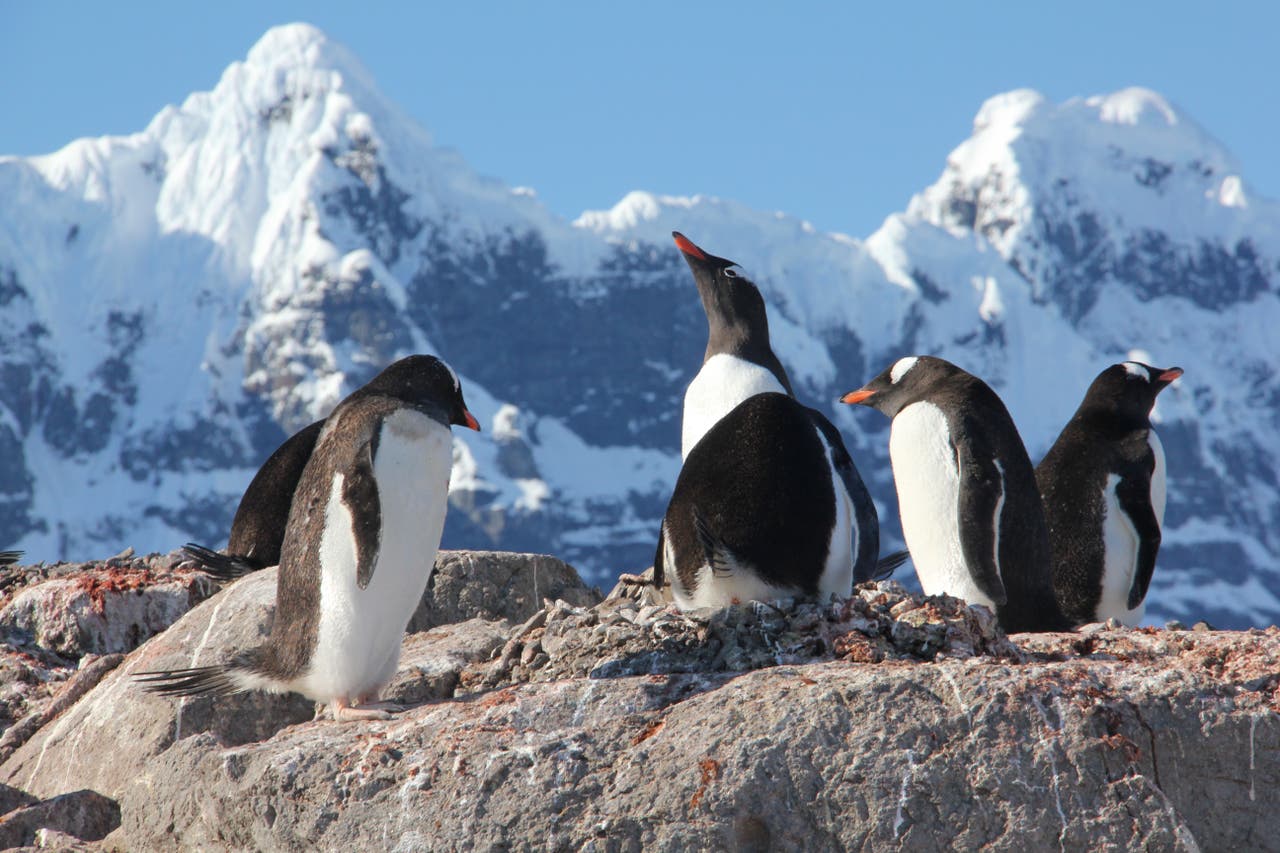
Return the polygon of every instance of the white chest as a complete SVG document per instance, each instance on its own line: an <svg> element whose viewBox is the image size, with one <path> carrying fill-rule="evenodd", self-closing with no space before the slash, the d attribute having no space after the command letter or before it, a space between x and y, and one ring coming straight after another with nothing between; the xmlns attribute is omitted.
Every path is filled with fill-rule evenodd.
<svg viewBox="0 0 1280 853"><path fill-rule="evenodd" d="M827 601L832 594L845 598L851 594L853 578L853 555L858 551L860 534L854 516L853 503L835 466L832 456L832 448L821 431L814 428L823 446L833 488L835 505L835 520L828 545L827 560L819 586L820 601Z"/></svg>
<svg viewBox="0 0 1280 853"><path fill-rule="evenodd" d="M690 384L685 395L682 426L682 460L687 458L693 447L712 426L743 401L756 394L770 392L787 393L785 389L772 372L761 366L729 354L718 354L708 360Z"/></svg>
<svg viewBox="0 0 1280 853"><path fill-rule="evenodd" d="M1128 608L1128 596L1137 568L1139 537L1136 529L1127 515L1121 510L1116 491L1119 481L1117 475L1109 475L1104 486L1104 517L1103 521L1104 565L1101 596L1096 617L1100 622L1113 617L1129 627L1139 625L1145 613L1145 599L1134 609ZM1154 456L1154 466L1150 481L1150 500L1157 522L1162 527L1166 501L1165 457L1161 442L1152 429L1149 433L1148 441Z"/></svg>
<svg viewBox="0 0 1280 853"><path fill-rule="evenodd" d="M949 436L949 430L944 413L932 403L920 402L906 407L891 421L890 454L905 539L924 592L931 595L943 593L964 599L971 604L983 604L994 609L994 604L975 584L963 555L959 522L959 473Z"/></svg>
<svg viewBox="0 0 1280 853"><path fill-rule="evenodd" d="M452 439L449 429L417 412L402 410L386 418L374 464L380 508L381 538L371 580L365 589L358 588L351 512L341 499L343 477L336 477L326 509L326 524L321 543L321 613L316 650L308 676L310 695L356 699L380 688L395 672L404 631L429 581L443 529L452 459Z"/></svg>

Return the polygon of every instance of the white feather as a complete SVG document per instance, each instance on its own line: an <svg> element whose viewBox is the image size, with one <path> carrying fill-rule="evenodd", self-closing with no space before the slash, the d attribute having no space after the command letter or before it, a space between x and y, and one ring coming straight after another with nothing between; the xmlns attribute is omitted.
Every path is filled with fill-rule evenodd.
<svg viewBox="0 0 1280 853"><path fill-rule="evenodd" d="M1126 513L1121 510L1116 490L1120 478L1113 474L1108 476L1103 493L1104 516L1103 527L1104 562L1101 597L1096 614L1098 622L1113 618L1130 627L1140 624L1145 614L1146 599L1133 609L1128 608L1128 597L1137 569L1139 538L1137 531ZM1165 456L1161 442L1154 430L1149 430L1148 441L1154 457L1154 466L1150 480L1150 500L1157 522L1162 528L1166 502L1166 481Z"/></svg>
<svg viewBox="0 0 1280 853"><path fill-rule="evenodd" d="M374 466L381 512L381 541L371 581L365 590L357 585L352 515L341 499L343 476L336 476L325 512L325 526L321 541L321 609L316 646L311 664L296 690L323 701L339 698L352 702L374 694L395 674L405 628L419 602L433 570L447 507L447 492L452 460L452 439L450 429L418 412L402 408L385 419Z"/></svg>
<svg viewBox="0 0 1280 853"><path fill-rule="evenodd" d="M842 479L835 467L832 448L821 431L815 427L815 431L824 447L835 498L835 519L828 544L826 565L819 583L819 599L826 602L832 594L845 599L851 594L853 579L853 555L857 552L859 532L854 522L853 504Z"/></svg>
<svg viewBox="0 0 1280 853"><path fill-rule="evenodd" d="M717 354L707 361L689 385L685 395L682 425L682 460L687 458L693 447L717 422L743 401L756 394L770 392L787 393L775 375L766 368L733 355Z"/></svg>
<svg viewBox="0 0 1280 853"><path fill-rule="evenodd" d="M953 455L946 418L940 408L930 402L918 402L905 407L891 422L890 454L905 539L925 594L946 594L961 598L971 604L983 604L994 610L994 602L978 589L963 555L959 525L959 472Z"/></svg>

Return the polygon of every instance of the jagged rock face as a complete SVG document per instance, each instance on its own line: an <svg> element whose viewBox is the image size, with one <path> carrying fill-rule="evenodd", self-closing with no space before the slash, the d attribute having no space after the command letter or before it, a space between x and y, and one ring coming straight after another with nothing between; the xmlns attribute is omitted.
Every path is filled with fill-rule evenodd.
<svg viewBox="0 0 1280 853"><path fill-rule="evenodd" d="M706 329L694 287L668 235L675 228L746 266L767 299L773 343L802 400L832 415L881 508L887 546L900 536L883 419L830 403L903 354L937 353L984 377L1006 399L1034 458L1047 450L1100 369L1132 355L1188 370L1156 409L1171 474L1165 538L1147 613L1227 626L1266 625L1280 617L1280 598L1273 593L1280 524L1280 389L1271 366L1271 331L1280 320L1276 205L1249 195L1229 154L1154 94L1135 90L1056 106L1027 91L992 98L938 180L864 242L816 232L801 221L709 198L666 198L637 193L571 224L550 215L532 195L475 175L457 155L439 148L380 94L356 59L309 26L272 29L213 89L165 110L136 136L79 141L48 157L0 159L0 189L13 211L0 233L0 317L13 332L0 346L0 544L46 560L135 547L166 550L187 539L221 545L241 490L273 447L401 354L433 350L457 367L485 433L458 437L445 546L542 551L572 560L598 586L652 563L657 529L678 470L679 400L701 361Z"/></svg>

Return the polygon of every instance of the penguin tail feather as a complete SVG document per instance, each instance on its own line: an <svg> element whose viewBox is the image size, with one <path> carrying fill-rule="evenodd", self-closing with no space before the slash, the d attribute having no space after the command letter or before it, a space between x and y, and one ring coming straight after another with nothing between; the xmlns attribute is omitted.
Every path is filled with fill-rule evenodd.
<svg viewBox="0 0 1280 853"><path fill-rule="evenodd" d="M24 552L20 550L5 550L0 552L0 566L14 564L20 559Z"/></svg>
<svg viewBox="0 0 1280 853"><path fill-rule="evenodd" d="M695 533L704 554L705 559L713 574L718 577L728 577L733 574L730 553L725 545L711 531L705 518L695 506L692 511Z"/></svg>
<svg viewBox="0 0 1280 853"><path fill-rule="evenodd" d="M207 695L224 695L241 692L246 689L233 675L233 669L226 664L222 665L170 670L140 672L133 678L143 691L171 697L187 697Z"/></svg>
<svg viewBox="0 0 1280 853"><path fill-rule="evenodd" d="M889 554L879 559L870 578L873 581L881 581L889 579L899 567L903 565L910 556L909 550L901 550Z"/></svg>
<svg viewBox="0 0 1280 853"><path fill-rule="evenodd" d="M265 567L252 558L236 555L225 555L194 543L187 543L181 550L192 560L197 563L202 571L220 581L232 581Z"/></svg>

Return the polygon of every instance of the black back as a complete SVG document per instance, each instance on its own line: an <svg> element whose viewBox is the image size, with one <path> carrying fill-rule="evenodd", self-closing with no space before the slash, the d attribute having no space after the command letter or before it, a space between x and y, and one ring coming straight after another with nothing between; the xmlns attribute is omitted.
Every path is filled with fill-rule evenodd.
<svg viewBox="0 0 1280 853"><path fill-rule="evenodd" d="M399 409L411 407L446 425L457 424L477 428L466 407L456 375L444 363L431 356L414 355L397 361L342 401L327 419L300 479L289 514L281 552L275 617L268 641L241 658L238 664L282 678L294 677L304 671L315 645L320 609L320 548L325 522L325 513L336 473L344 474L343 500L352 512L357 551L357 580L361 587L367 586L378 551L381 526L377 487L372 474L383 420Z"/></svg>
<svg viewBox="0 0 1280 853"><path fill-rule="evenodd" d="M1158 394L1182 372L1179 368L1163 369L1131 361L1132 370L1122 363L1110 366L1095 377L1080 406L1035 471L1050 533L1055 593L1065 614L1076 624L1096 621L1106 557L1103 526L1106 512L1104 493L1109 474L1120 477L1116 488L1121 510L1127 514L1140 538L1134 582L1130 592L1129 608L1136 608L1147 595L1161 538L1161 528L1150 501L1151 476L1156 462L1149 442L1150 414Z"/></svg>
<svg viewBox="0 0 1280 853"><path fill-rule="evenodd" d="M774 374L788 394L795 395L783 366L771 349L765 303L758 289L735 262L706 253L677 231L672 234L691 269L708 321L708 341L703 363L718 354L729 354L762 366Z"/></svg>
<svg viewBox="0 0 1280 853"><path fill-rule="evenodd" d="M860 390L874 393L860 400L851 400L861 392L851 392L845 399L875 408L892 418L912 403L928 401L943 412L960 474L959 528L965 560L979 587L997 603L997 615L1006 632L1062 630L1069 627L1054 598L1048 532L1031 462L1010 413L998 396L983 380L940 358L919 355L909 369L900 370L906 360L897 361ZM998 532L999 566L994 565L997 532L991 522L1002 495L1004 500ZM899 368L898 382L893 381L894 368Z"/></svg>
<svg viewBox="0 0 1280 853"><path fill-rule="evenodd" d="M697 581L696 569L707 562L708 546L721 545L768 583L804 595L816 595L827 558L829 538L835 519L835 499L831 471L816 419L827 420L784 394L767 393L751 396L713 426L691 452L680 473L663 522L663 532L674 555L674 565L663 565L661 543L656 565L677 575L684 589L692 590ZM878 528L873 509L869 526L864 517L860 535L859 555L869 547L873 565L878 546ZM852 480L851 495L866 494L860 479Z"/></svg>

